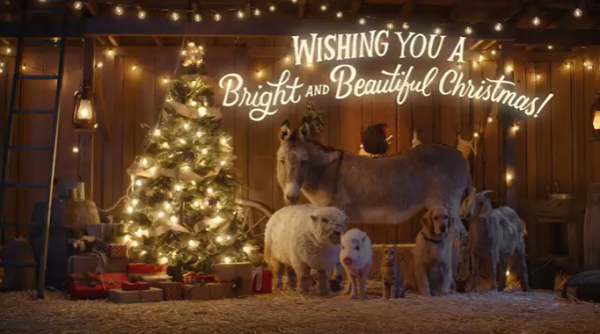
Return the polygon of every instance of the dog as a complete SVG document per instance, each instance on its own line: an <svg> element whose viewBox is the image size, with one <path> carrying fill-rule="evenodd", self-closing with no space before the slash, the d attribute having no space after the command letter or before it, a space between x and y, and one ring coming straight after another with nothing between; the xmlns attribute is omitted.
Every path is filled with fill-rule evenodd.
<svg viewBox="0 0 600 334"><path fill-rule="evenodd" d="M449 235L453 223L453 219L445 208L441 207L433 207L426 212L422 219L422 228L416 239L416 245L413 252L415 267L415 277L418 293L422 296L432 296L449 294L453 288L452 257L452 249L453 243L452 239Z"/></svg>

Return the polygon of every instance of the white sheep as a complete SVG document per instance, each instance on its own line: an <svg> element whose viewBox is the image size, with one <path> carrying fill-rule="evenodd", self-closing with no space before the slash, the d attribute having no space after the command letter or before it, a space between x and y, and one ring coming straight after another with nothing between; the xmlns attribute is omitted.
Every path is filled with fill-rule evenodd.
<svg viewBox="0 0 600 334"><path fill-rule="evenodd" d="M525 258L525 245L523 237L526 233L523 222L515 211L505 206L493 210L490 200L485 196L492 190L485 190L478 193L473 193L466 198L461 207L460 213L461 217L469 221L469 228L468 233L473 269L471 275L471 291L475 291L480 263L483 258L489 258L491 279L490 289L494 291L497 287L497 273L500 273L500 284L497 289L502 291L506 284L506 278L504 274L510 257L516 253L519 257L521 276L521 287L523 291L529 290L527 265Z"/></svg>
<svg viewBox="0 0 600 334"><path fill-rule="evenodd" d="M310 269L317 270L321 295L329 294L328 278L339 260L341 236L346 230L346 225L348 218L345 213L334 207L318 207L310 205L284 207L273 214L266 226L264 259L273 271L277 273L277 283L276 288L281 289L283 272L286 266L292 268L301 280L301 294L308 294L311 281ZM290 279L290 288L295 289L295 280L288 270L288 275Z"/></svg>

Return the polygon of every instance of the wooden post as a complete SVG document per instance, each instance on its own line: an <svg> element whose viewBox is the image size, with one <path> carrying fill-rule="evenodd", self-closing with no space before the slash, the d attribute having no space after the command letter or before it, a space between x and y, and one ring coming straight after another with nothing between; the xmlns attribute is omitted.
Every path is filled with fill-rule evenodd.
<svg viewBox="0 0 600 334"><path fill-rule="evenodd" d="M515 110L507 105L502 104L498 107L502 127L503 151L502 159L503 163L501 170L503 171L502 179L505 180L504 187L504 194L503 199L504 205L516 209L517 199L516 189L514 186L515 179L520 177L522 181L525 175L515 175L516 168L515 145L516 128L513 128ZM504 74L506 80L514 82L514 69L513 52L514 46L512 42L503 42L501 45L501 58L498 63L498 71L500 75ZM511 91L515 90L512 87ZM503 88L508 89L508 87Z"/></svg>
<svg viewBox="0 0 600 334"><path fill-rule="evenodd" d="M86 193L85 195L87 200L93 200L93 144L93 133L86 133L81 135L82 138L80 147L81 163L83 168L80 171L82 177L86 184ZM95 39L92 37L87 37L84 39L82 68L82 87L90 87L93 93L95 90L94 84L95 82L94 77L95 73L94 69L95 45Z"/></svg>
<svg viewBox="0 0 600 334"><path fill-rule="evenodd" d="M587 270L600 270L600 188L600 183L589 184L588 196L585 214L584 225L584 268Z"/></svg>

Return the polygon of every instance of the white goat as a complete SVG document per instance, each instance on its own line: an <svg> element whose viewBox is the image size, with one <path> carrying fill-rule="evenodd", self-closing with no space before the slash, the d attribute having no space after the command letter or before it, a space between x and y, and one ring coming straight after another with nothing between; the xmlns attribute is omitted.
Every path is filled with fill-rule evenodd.
<svg viewBox="0 0 600 334"><path fill-rule="evenodd" d="M466 198L461 207L460 213L461 218L469 220L469 227L468 231L472 262L471 285L471 291L475 291L480 263L483 258L488 258L490 262L491 283L490 289L495 290L497 286L497 274L500 273L500 284L497 290L502 291L507 283L505 273L509 257L516 253L519 257L521 276L521 287L523 291L529 290L527 265L525 258L525 245L523 237L526 233L523 222L515 211L505 206L493 210L490 200L485 196L492 190L485 190L478 193L473 193Z"/></svg>
<svg viewBox="0 0 600 334"><path fill-rule="evenodd" d="M284 207L273 214L266 226L264 259L273 271L278 273L276 288L281 289L283 272L286 267L294 269L296 275L288 269L288 277L290 281L290 288L294 290L296 284L294 275L301 278L301 294L308 294L311 281L310 270L317 270L321 295L329 294L328 279L332 271L339 262L341 236L346 230L346 225L348 218L342 211L334 207L317 207L310 205Z"/></svg>

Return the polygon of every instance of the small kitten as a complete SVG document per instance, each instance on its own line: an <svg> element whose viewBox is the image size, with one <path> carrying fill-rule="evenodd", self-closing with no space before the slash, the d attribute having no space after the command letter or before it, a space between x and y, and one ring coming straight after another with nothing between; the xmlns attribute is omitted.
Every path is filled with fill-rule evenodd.
<svg viewBox="0 0 600 334"><path fill-rule="evenodd" d="M400 271L396 262L396 246L386 246L382 253L381 272L383 283L383 295L385 299L396 298L403 298L405 295L405 289L402 282L402 276Z"/></svg>

